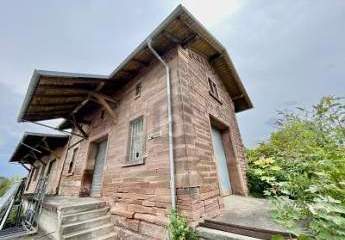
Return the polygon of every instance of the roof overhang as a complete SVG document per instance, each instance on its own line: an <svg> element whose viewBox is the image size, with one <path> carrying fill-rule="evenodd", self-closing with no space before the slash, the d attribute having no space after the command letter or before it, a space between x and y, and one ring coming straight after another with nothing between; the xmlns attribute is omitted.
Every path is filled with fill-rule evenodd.
<svg viewBox="0 0 345 240"><path fill-rule="evenodd" d="M10 162L15 162L23 164L33 164L37 159L41 159L43 156L48 155L54 150L59 147L63 147L67 143L69 136L65 135L51 134L38 133L26 132L21 139L16 148L9 161Z"/></svg>
<svg viewBox="0 0 345 240"><path fill-rule="evenodd" d="M252 108L252 104L232 62L226 50L203 26L200 22L196 19L180 4L131 54L108 76L81 74L65 73L45 71L35 71L32 78L21 110L18 117L18 121L35 121L46 120L56 118L68 118L75 109L80 109L82 105L88 97L88 91L97 91L103 93L110 89L115 90L139 74L142 68L148 66L154 58L151 51L147 48L147 41L152 40L153 47L161 54L163 54L175 46L180 45L187 47L200 54L206 57L224 83L234 103L236 112Z"/></svg>

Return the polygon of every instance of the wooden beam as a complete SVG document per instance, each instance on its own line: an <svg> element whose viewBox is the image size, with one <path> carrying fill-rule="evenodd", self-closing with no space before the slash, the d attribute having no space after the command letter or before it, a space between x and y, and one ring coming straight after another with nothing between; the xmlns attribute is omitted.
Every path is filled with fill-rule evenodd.
<svg viewBox="0 0 345 240"><path fill-rule="evenodd" d="M97 100L100 105L107 111L112 118L114 123L115 124L116 124L117 116L116 114L107 102L105 98L104 97L104 96L98 94L94 94L96 95L93 95Z"/></svg>
<svg viewBox="0 0 345 240"><path fill-rule="evenodd" d="M88 134L84 131L82 127L76 120L74 115L72 115L72 120L74 127L76 127L79 131L86 139L88 138Z"/></svg>
<svg viewBox="0 0 345 240"><path fill-rule="evenodd" d="M22 145L30 149L31 150L35 151L39 153L43 153L41 151L29 145L22 142L21 141L21 145Z"/></svg>
<svg viewBox="0 0 345 240"><path fill-rule="evenodd" d="M234 101L235 101L244 97L244 96L242 93L241 95L230 98Z"/></svg>
<svg viewBox="0 0 345 240"><path fill-rule="evenodd" d="M20 163L26 170L30 172L32 170L27 167L27 165L26 167L24 163L20 162Z"/></svg>
<svg viewBox="0 0 345 240"><path fill-rule="evenodd" d="M98 98L100 98L105 99L105 100L110 102L116 104L119 102L113 98L103 94L96 92L89 92L89 94L98 100Z"/></svg>
<svg viewBox="0 0 345 240"><path fill-rule="evenodd" d="M164 37L166 37L166 38L174 43L179 44L183 43L182 42L180 39L174 36L169 32L165 30L163 32Z"/></svg>
<svg viewBox="0 0 345 240"><path fill-rule="evenodd" d="M132 61L139 64L140 65L144 67L148 67L150 64L151 63L147 62L137 59L134 58L130 60Z"/></svg>
<svg viewBox="0 0 345 240"><path fill-rule="evenodd" d="M61 84L68 85L77 84L81 84L85 83L86 84L96 84L98 83L107 81L109 79L98 79L86 78L82 79L78 78L70 79L72 78L58 78L54 77L56 78L42 78L40 81L40 85L52 84L55 85L53 84L63 85Z"/></svg>

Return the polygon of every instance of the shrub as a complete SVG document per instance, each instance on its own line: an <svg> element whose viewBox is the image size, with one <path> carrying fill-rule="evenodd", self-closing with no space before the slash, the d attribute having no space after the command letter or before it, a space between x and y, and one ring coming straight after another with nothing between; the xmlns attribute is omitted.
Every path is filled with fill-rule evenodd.
<svg viewBox="0 0 345 240"><path fill-rule="evenodd" d="M187 219L179 214L175 209L172 209L169 218L170 222L168 226L169 233L170 237L171 240L197 240L198 238L196 233L189 225L188 227Z"/></svg>
<svg viewBox="0 0 345 240"><path fill-rule="evenodd" d="M274 216L277 221L294 230L297 235L306 236L313 239L323 240L330 239L345 239L345 114L345 106L344 99L332 97L325 97L310 110L301 109L296 113L280 113L277 130L271 134L269 140L255 148L247 151L247 155L249 167L248 178L250 190L254 196L269 197L274 199L275 207Z"/></svg>

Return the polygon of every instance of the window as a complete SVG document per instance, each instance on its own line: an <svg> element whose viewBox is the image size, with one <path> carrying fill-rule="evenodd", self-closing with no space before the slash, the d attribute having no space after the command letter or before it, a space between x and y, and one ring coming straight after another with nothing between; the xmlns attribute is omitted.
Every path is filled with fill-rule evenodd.
<svg viewBox="0 0 345 240"><path fill-rule="evenodd" d="M210 90L210 94L214 97L218 99L219 99L218 91L216 83L209 78L208 77L208 81Z"/></svg>
<svg viewBox="0 0 345 240"><path fill-rule="evenodd" d="M41 167L37 167L39 168L35 168L34 171L34 177L33 181L36 181L38 176L38 174L40 170Z"/></svg>
<svg viewBox="0 0 345 240"><path fill-rule="evenodd" d="M143 117L140 117L130 122L130 138L129 153L129 157L128 162L131 163L142 163L143 159L143 144L144 140L143 133Z"/></svg>
<svg viewBox="0 0 345 240"><path fill-rule="evenodd" d="M29 177L27 181L27 184L25 190L27 191L28 190L31 183L32 177L36 169L32 167L31 171L30 172Z"/></svg>
<svg viewBox="0 0 345 240"><path fill-rule="evenodd" d="M140 97L142 88L142 84L140 83L139 82L136 86L135 93L135 97Z"/></svg>
<svg viewBox="0 0 345 240"><path fill-rule="evenodd" d="M72 155L71 161L69 162L68 169L68 174L72 174L74 169L75 160L78 148L74 148Z"/></svg>
<svg viewBox="0 0 345 240"><path fill-rule="evenodd" d="M54 164L56 160L54 159L55 160L51 160L49 163L46 175L47 176L49 177L50 174Z"/></svg>

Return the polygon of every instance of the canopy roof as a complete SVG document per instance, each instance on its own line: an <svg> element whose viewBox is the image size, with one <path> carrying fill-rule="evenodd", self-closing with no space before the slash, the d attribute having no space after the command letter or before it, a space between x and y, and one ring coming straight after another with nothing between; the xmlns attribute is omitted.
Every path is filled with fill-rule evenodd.
<svg viewBox="0 0 345 240"><path fill-rule="evenodd" d="M152 44L159 54L163 54L178 44L190 48L194 51L207 57L209 61L224 83L234 103L236 112L252 108L252 104L228 55L224 47L180 4L130 55L108 76L56 72L35 70L31 80L20 112L18 117L18 121L37 121L58 118L63 118L68 119L72 113L77 117L91 109L94 102L87 100L90 92L95 92L105 94L111 89L113 92L138 74L142 68L148 66L154 57L147 46L147 41L152 39Z"/></svg>
<svg viewBox="0 0 345 240"><path fill-rule="evenodd" d="M18 144L16 148L9 161L10 162L15 162L27 164L33 164L37 159L41 159L44 156L50 154L51 151L59 147L63 147L67 143L69 136L65 135L51 134L38 133L26 132Z"/></svg>

